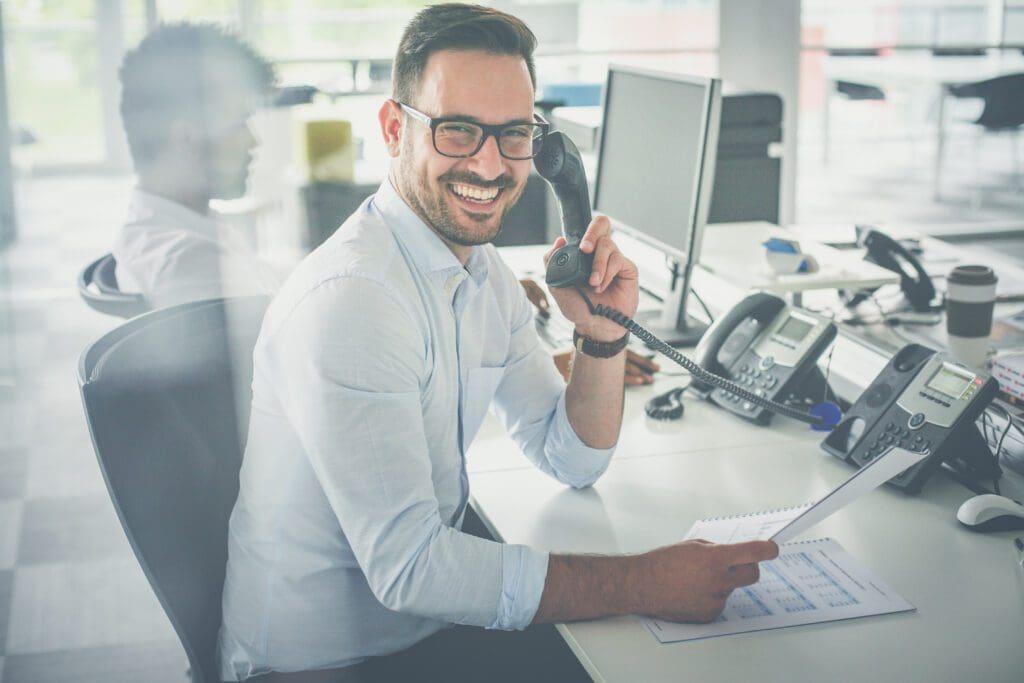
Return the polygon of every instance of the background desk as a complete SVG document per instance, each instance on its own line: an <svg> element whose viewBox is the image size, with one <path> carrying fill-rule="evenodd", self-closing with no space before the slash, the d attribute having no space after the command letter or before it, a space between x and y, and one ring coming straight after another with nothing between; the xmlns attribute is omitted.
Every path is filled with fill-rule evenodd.
<svg viewBox="0 0 1024 683"><path fill-rule="evenodd" d="M596 681L823 681L958 680L1019 681L1024 665L1024 586L1017 572L1010 534L977 535L960 528L954 517L957 506L972 494L944 477L936 475L915 498L885 488L874 491L809 532L808 537L831 536L917 607L916 612L805 626L661 646L635 616L561 625L558 629ZM783 419L770 428L758 427L689 397L683 422L664 425L643 418L642 404L649 394L674 385L668 377L651 388L627 391L625 425L617 454L605 474L592 489L572 490L536 471L520 455L518 467L493 435L478 439L469 457L473 507L498 538L559 552L636 553L681 540L692 523L702 517L746 512L804 502L824 493L851 473L851 468L819 450L819 434Z"/></svg>
<svg viewBox="0 0 1024 683"><path fill-rule="evenodd" d="M931 90L936 101L936 143L933 188L935 200L941 199L941 168L945 138L945 104L950 87L985 80L1007 74L1024 71L1024 56L1018 53L1001 53L989 56L912 56L872 57L831 57L825 61L826 93L834 93L837 81L846 81L878 87L884 90L899 89L905 90L922 88ZM826 150L828 143L830 98L827 94L823 109L823 125Z"/></svg>

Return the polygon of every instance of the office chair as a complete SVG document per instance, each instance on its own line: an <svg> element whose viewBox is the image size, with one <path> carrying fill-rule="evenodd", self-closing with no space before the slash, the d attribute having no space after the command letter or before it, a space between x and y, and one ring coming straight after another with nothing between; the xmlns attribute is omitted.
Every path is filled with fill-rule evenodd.
<svg viewBox="0 0 1024 683"><path fill-rule="evenodd" d="M262 296L194 302L147 313L121 325L88 347L79 360L79 384L90 433L110 498L136 557L188 656L192 683L220 682L216 660L216 642L221 620L221 599L226 566L228 522L238 491L238 477L250 407L253 349L267 301Z"/></svg>
<svg viewBox="0 0 1024 683"><path fill-rule="evenodd" d="M1015 182L1020 187L1020 159L1019 140L1020 130L1024 123L1024 72L1005 75L982 81L949 87L948 91L951 96L957 98L980 98L983 102L982 113L972 123L980 127L983 133L1005 133L1010 135Z"/></svg>
<svg viewBox="0 0 1024 683"><path fill-rule="evenodd" d="M884 92L880 87L867 84L843 80L836 80L835 85L835 92L851 101L859 101L868 100L879 101L887 99ZM875 48L830 48L827 53L832 57L879 57L880 51Z"/></svg>
<svg viewBox="0 0 1024 683"><path fill-rule="evenodd" d="M123 292L119 289L115 274L116 262L112 255L108 253L87 265L78 276L78 289L82 298L91 308L105 314L126 318L132 318L150 309L141 294Z"/></svg>

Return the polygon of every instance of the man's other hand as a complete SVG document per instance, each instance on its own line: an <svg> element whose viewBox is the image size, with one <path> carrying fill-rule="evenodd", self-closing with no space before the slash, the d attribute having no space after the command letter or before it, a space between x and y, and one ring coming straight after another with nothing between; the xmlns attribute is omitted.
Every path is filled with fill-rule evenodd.
<svg viewBox="0 0 1024 683"><path fill-rule="evenodd" d="M624 379L624 385L646 385L654 382L654 374L660 369L660 365L650 357L639 354L627 349L627 354ZM565 350L553 353L553 360L559 372L568 383L570 377L574 350Z"/></svg>

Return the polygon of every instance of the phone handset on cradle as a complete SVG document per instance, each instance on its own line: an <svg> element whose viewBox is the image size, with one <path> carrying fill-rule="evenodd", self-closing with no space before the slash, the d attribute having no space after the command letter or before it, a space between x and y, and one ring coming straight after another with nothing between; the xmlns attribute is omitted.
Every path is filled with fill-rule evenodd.
<svg viewBox="0 0 1024 683"><path fill-rule="evenodd" d="M552 187L560 205L563 231L567 244L556 251L549 260L545 278L548 286L561 288L572 287L580 294L592 314L610 319L635 335L649 346L662 353L688 371L695 381L706 387L718 388L753 406L816 426L829 426L826 419L770 400L766 397L706 370L655 336L623 313L599 304L593 304L584 289L592 267L592 255L579 252L579 244L591 221L590 201L583 164L577 148L565 134L555 131L546 136L541 150L534 160L537 171Z"/></svg>

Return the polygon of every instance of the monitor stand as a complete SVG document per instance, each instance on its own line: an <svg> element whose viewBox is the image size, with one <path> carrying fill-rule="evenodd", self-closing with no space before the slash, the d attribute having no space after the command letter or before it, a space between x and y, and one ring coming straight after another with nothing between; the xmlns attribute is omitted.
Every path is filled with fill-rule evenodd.
<svg viewBox="0 0 1024 683"><path fill-rule="evenodd" d="M688 273L680 277L677 268L673 265L673 287L663 303L662 311L646 311L637 313L636 320L639 324L666 343L674 347L695 347L709 326L709 325L686 314L686 305L690 289Z"/></svg>

